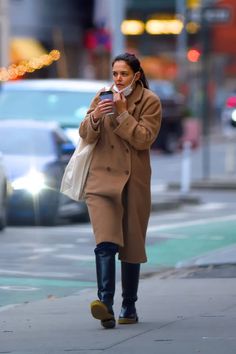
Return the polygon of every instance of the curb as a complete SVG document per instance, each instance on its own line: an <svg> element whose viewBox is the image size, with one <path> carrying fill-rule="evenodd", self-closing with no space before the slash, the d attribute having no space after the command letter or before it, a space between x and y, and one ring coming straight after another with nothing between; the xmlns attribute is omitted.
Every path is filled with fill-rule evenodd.
<svg viewBox="0 0 236 354"><path fill-rule="evenodd" d="M190 187L192 189L203 189L222 190L236 190L236 176L235 179L213 179L201 180L193 182ZM168 188L171 190L176 190L180 189L180 184L178 183L173 182L168 184Z"/></svg>
<svg viewBox="0 0 236 354"><path fill-rule="evenodd" d="M181 205L180 201L176 198L176 199L167 200L159 201L152 201L151 211L160 211L171 210L179 208Z"/></svg>
<svg viewBox="0 0 236 354"><path fill-rule="evenodd" d="M164 198L160 196L160 197L159 201L157 195L156 200L152 200L151 212L152 211L166 211L170 210L177 209L184 205L196 205L201 203L201 201L200 197L196 196L188 195L181 195L181 194L175 197L168 197Z"/></svg>

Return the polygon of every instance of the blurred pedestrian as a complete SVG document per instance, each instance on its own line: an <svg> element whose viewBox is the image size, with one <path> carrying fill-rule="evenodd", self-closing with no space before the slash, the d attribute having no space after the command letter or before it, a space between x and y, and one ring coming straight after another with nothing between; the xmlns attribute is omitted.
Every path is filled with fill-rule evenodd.
<svg viewBox="0 0 236 354"><path fill-rule="evenodd" d="M148 89L148 84L143 70L137 57L133 54L126 53L116 56L112 64L113 84L111 88L114 100L108 99L101 100L99 91L93 100L86 116L80 126L79 131L80 136L88 143L97 140L85 188L86 201L96 241L95 255L98 292L98 299L91 303L91 312L94 318L99 319L104 328L115 328L115 319L113 309L113 301L115 290L115 256L118 251L121 264L122 294L123 299L118 324L135 324L138 320L135 304L137 300L137 295L140 271L140 264L147 261L145 249L145 240L151 205L150 180L151 176L150 157L150 147L157 137L161 123L161 107L159 99L153 92Z"/></svg>

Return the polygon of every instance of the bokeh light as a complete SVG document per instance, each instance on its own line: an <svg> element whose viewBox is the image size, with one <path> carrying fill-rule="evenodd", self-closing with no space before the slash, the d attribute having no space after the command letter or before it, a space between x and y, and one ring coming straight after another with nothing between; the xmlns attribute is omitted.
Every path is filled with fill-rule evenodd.
<svg viewBox="0 0 236 354"><path fill-rule="evenodd" d="M2 67L0 69L0 81L3 81L14 80L22 76L26 73L31 73L44 67L50 65L55 61L59 60L60 56L60 52L58 50L54 49L47 54L43 54L42 56L38 57L34 57L28 60L26 60L22 61L17 64L11 64L8 68Z"/></svg>

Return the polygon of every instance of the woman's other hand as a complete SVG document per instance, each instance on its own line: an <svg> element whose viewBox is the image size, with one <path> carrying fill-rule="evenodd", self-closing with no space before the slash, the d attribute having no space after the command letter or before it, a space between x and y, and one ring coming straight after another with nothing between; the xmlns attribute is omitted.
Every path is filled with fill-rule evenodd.
<svg viewBox="0 0 236 354"><path fill-rule="evenodd" d="M127 111L127 101L125 97L122 93L115 93L113 97L114 102L117 112L119 115L126 111Z"/></svg>

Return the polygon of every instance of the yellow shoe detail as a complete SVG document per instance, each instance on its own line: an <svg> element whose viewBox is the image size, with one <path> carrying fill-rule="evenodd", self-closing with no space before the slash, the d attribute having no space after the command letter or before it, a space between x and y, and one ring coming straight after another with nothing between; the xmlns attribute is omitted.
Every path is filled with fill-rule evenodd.
<svg viewBox="0 0 236 354"><path fill-rule="evenodd" d="M118 320L118 324L134 324L138 322L138 318L119 318Z"/></svg>
<svg viewBox="0 0 236 354"><path fill-rule="evenodd" d="M107 308L105 304L103 304L100 300L96 300L92 302L90 306L91 306L91 312L93 317L97 319L102 321L105 320L113 319L114 317L113 315L109 313Z"/></svg>

